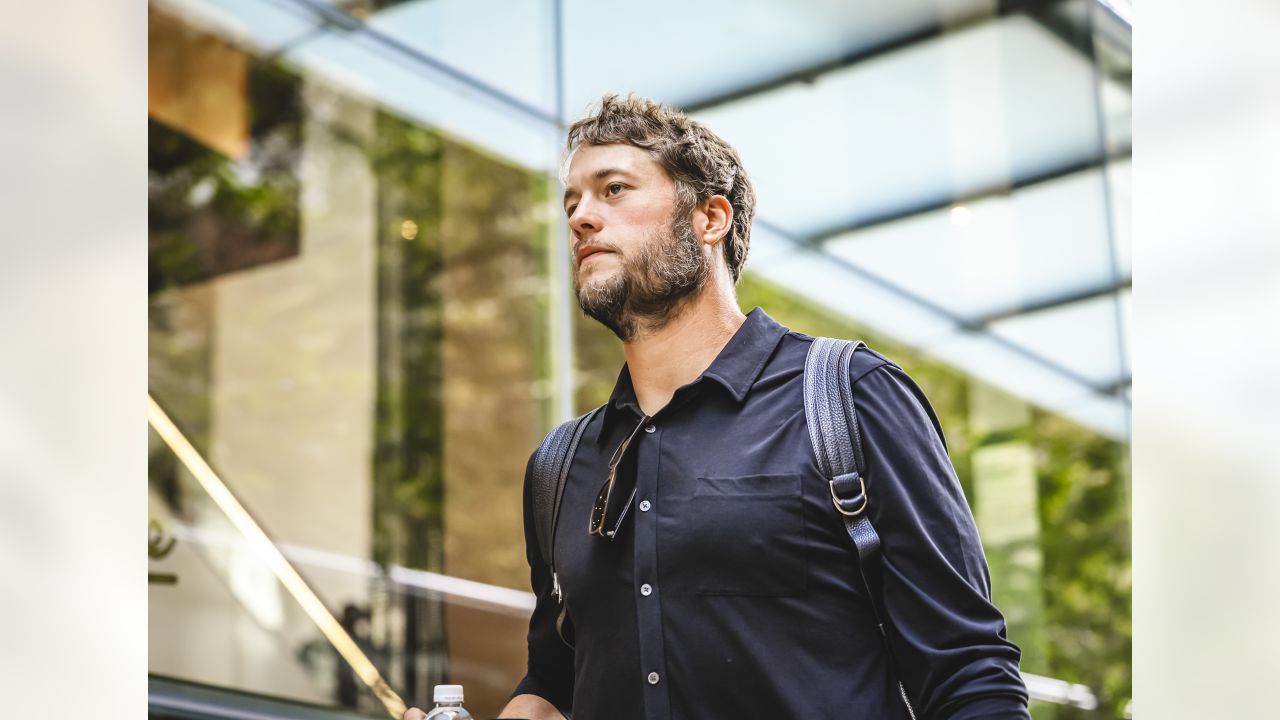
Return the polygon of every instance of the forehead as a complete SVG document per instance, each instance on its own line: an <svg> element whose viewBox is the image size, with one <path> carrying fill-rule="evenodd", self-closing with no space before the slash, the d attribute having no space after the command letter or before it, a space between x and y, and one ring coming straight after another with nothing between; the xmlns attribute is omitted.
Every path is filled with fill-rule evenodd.
<svg viewBox="0 0 1280 720"><path fill-rule="evenodd" d="M664 173L661 167L647 151L629 144L610 144L608 145L583 145L576 149L570 157L565 176L565 184L570 188L577 187L589 182L602 171L615 170L641 177Z"/></svg>

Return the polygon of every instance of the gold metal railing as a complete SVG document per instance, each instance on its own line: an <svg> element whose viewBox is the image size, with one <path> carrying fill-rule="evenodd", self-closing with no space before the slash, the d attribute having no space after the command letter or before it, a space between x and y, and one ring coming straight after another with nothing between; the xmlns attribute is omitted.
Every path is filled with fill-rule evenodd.
<svg viewBox="0 0 1280 720"><path fill-rule="evenodd" d="M383 704L390 715L398 720L406 710L405 702L385 681L374 665L311 588L205 460L149 393L148 398L148 422L246 540L250 546L265 562L289 593L354 672Z"/></svg>

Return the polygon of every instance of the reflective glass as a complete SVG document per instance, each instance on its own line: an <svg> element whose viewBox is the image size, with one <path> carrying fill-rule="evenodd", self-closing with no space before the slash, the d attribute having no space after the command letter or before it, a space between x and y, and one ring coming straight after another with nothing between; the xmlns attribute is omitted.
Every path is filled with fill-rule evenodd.
<svg viewBox="0 0 1280 720"><path fill-rule="evenodd" d="M159 676L330 706L385 712L383 704L307 605L309 591L399 697L421 706L445 677L465 684L476 708L498 707L523 672L523 632L530 604L523 553L518 475L548 416L548 176L500 151L484 150L473 133L449 132L383 95L409 96L433 79L402 68L419 86L393 86L383 65L358 63L358 43L343 43L346 74L303 56L333 29L318 31L269 55L198 14L151 8L150 187L150 392L245 512L243 518L220 506L188 461L152 435L152 512L174 549L152 565L169 580L151 587L150 671ZM433 112L475 125L472 104L440 95ZM284 581L270 548L278 548L303 578L306 590ZM244 518L266 531L271 546L255 543ZM544 142L538 164L554 165L554 152Z"/></svg>

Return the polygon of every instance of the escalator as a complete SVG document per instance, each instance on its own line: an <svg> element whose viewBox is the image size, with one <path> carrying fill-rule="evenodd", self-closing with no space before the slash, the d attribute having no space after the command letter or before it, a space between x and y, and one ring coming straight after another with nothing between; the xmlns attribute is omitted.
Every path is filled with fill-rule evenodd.
<svg viewBox="0 0 1280 720"><path fill-rule="evenodd" d="M148 717L154 720L368 720L385 716L359 713L351 710L293 701L153 674L148 676Z"/></svg>

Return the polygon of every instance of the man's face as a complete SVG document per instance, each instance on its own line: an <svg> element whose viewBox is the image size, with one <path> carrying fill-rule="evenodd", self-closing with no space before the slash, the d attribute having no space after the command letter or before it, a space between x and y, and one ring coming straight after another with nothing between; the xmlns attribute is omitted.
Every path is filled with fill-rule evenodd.
<svg viewBox="0 0 1280 720"><path fill-rule="evenodd" d="M613 330L624 342L632 338L641 323L651 330L660 327L675 314L680 301L699 292L710 276L710 260L693 233L689 208L681 208L674 183L662 167L643 150L626 144L608 145L582 145L573 156L568 173L564 203L572 238L574 284L581 310Z"/></svg>

